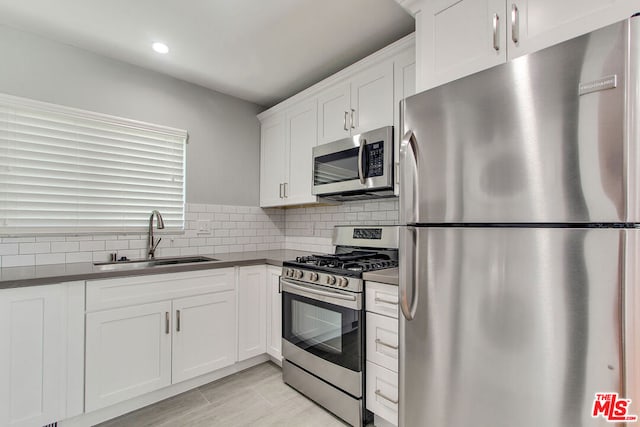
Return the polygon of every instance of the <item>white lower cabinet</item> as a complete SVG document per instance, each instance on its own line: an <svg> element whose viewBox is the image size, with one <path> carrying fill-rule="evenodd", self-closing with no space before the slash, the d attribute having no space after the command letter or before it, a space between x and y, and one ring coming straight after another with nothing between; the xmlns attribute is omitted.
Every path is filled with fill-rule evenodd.
<svg viewBox="0 0 640 427"><path fill-rule="evenodd" d="M238 275L238 361L242 361L266 352L266 307L267 303L266 290L266 267L263 265L258 266L240 267Z"/></svg>
<svg viewBox="0 0 640 427"><path fill-rule="evenodd" d="M270 356L278 361L282 360L281 348L282 340L282 296L280 286L280 282L281 268L268 266L267 269L267 352Z"/></svg>
<svg viewBox="0 0 640 427"><path fill-rule="evenodd" d="M177 383L231 365L235 362L236 334L235 322L229 322L235 315L236 300L234 291L227 291L218 293L179 299L173 301L173 307L174 321L172 382Z"/></svg>
<svg viewBox="0 0 640 427"><path fill-rule="evenodd" d="M366 382L367 386L366 401L366 407L375 414L394 425L398 425L398 373L387 369L369 361L366 362Z"/></svg>
<svg viewBox="0 0 640 427"><path fill-rule="evenodd" d="M85 401L86 412L106 407L234 364L236 360L236 295L235 268L100 280L87 282L87 306L91 309L86 315L86 368Z"/></svg>
<svg viewBox="0 0 640 427"><path fill-rule="evenodd" d="M10 427L42 426L82 413L82 387L84 336L82 303L84 299L84 282L73 282L62 284L0 290L0 425Z"/></svg>
<svg viewBox="0 0 640 427"><path fill-rule="evenodd" d="M398 369L399 347L398 300L398 286L374 282L365 282L366 306L366 407L377 416L394 425L398 425Z"/></svg>
<svg viewBox="0 0 640 427"><path fill-rule="evenodd" d="M86 408L87 412L114 404L167 386L171 384L171 333L170 317L172 309L171 300L86 314Z"/></svg>

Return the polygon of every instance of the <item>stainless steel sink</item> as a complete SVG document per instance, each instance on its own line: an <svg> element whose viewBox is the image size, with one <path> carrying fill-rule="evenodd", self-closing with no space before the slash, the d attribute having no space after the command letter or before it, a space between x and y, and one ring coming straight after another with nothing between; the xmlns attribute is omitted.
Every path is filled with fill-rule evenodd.
<svg viewBox="0 0 640 427"><path fill-rule="evenodd" d="M151 267L173 265L196 263L218 261L217 259L199 256L193 256L191 257L156 258L154 259L134 260L110 262L106 262L94 263L94 266L100 270L120 270L144 268Z"/></svg>

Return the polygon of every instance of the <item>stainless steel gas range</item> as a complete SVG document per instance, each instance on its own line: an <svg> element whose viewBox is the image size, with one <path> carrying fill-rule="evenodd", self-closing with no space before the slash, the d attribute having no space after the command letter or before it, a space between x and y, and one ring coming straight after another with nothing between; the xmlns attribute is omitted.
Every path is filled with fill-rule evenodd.
<svg viewBox="0 0 640 427"><path fill-rule="evenodd" d="M336 247L335 254L315 255L284 262L281 281L283 294L283 375L284 381L354 426L360 426L369 421L372 416L364 407L365 326L363 272L396 267L398 258L398 228L394 226L343 226L334 228L333 243Z"/></svg>

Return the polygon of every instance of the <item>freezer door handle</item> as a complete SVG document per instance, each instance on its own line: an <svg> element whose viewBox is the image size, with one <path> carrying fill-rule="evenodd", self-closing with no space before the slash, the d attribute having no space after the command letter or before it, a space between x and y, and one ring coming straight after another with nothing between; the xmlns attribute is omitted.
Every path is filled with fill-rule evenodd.
<svg viewBox="0 0 640 427"><path fill-rule="evenodd" d="M399 240L400 255L399 264L399 278L400 306L402 313L408 322L414 319L416 312L418 297L418 289L416 281L416 233L415 227L407 226L409 227L400 227Z"/></svg>
<svg viewBox="0 0 640 427"><path fill-rule="evenodd" d="M403 206L400 211L404 218L400 218L402 224L412 224L418 222L419 214L419 207L417 202L418 188L418 178L417 151L418 153L417 140L415 134L412 130L408 130L404 135L400 148L400 169L401 173L400 188L401 200L403 200Z"/></svg>

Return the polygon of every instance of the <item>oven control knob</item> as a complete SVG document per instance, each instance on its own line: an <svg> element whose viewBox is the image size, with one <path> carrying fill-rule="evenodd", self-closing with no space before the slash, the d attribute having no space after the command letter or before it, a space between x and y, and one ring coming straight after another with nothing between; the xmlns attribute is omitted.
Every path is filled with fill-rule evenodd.
<svg viewBox="0 0 640 427"><path fill-rule="evenodd" d="M303 276L303 271L299 270L295 270L294 273L294 277L297 279L301 279Z"/></svg>
<svg viewBox="0 0 640 427"><path fill-rule="evenodd" d="M342 287L347 287L349 282L347 278L340 278L338 282L339 286Z"/></svg>
<svg viewBox="0 0 640 427"><path fill-rule="evenodd" d="M285 276L287 277L291 277L292 275L292 269L288 268L285 271Z"/></svg>
<svg viewBox="0 0 640 427"><path fill-rule="evenodd" d="M319 277L318 273L314 272L311 272L310 275L310 280L314 282L318 281Z"/></svg>
<svg viewBox="0 0 640 427"><path fill-rule="evenodd" d="M334 285L336 283L336 279L335 276L331 275L328 275L326 280L327 284L332 285Z"/></svg>

